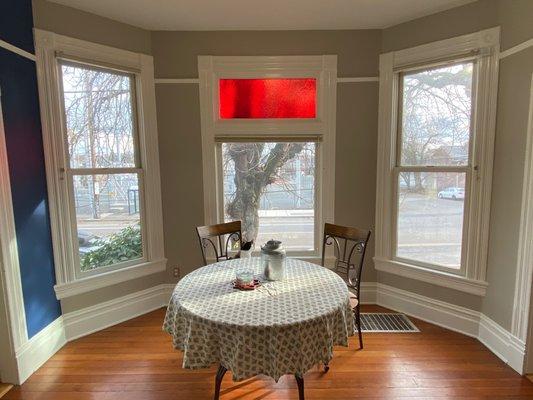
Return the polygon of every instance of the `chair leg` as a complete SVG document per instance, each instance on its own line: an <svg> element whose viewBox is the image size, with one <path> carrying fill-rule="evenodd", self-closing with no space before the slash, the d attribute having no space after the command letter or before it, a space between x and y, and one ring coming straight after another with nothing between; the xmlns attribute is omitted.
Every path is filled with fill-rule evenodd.
<svg viewBox="0 0 533 400"><path fill-rule="evenodd" d="M297 375L299 374L295 374L295 376L298 388L299 400L305 400L304 391L304 380L303 376Z"/></svg>
<svg viewBox="0 0 533 400"><path fill-rule="evenodd" d="M361 327L360 310L360 305L358 304L355 310L355 320L358 332L359 342L360 349L363 349L363 343Z"/></svg>
<svg viewBox="0 0 533 400"><path fill-rule="evenodd" d="M223 378L227 370L224 366L220 365L215 378L215 387L214 400L218 400L219 399L221 384Z"/></svg>

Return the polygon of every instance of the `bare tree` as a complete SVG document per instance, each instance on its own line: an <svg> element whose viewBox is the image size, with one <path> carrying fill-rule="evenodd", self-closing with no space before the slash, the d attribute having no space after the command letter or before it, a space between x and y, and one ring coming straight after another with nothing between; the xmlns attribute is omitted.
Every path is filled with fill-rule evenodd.
<svg viewBox="0 0 533 400"><path fill-rule="evenodd" d="M86 168L128 166L135 164L134 153L132 111L131 80L129 76L74 66L64 65L62 68L68 141L71 167L76 168ZM101 215L100 208L101 194L105 189L112 176L100 174L83 177L78 181L90 188L92 219L99 219ZM118 190L123 189L121 185L117 185Z"/></svg>
<svg viewBox="0 0 533 400"><path fill-rule="evenodd" d="M279 172L285 164L296 157L305 148L305 143L287 143L281 142L276 144L258 143L231 143L226 146L227 157L225 157L226 162L231 162L234 169L234 175L235 191L232 197L226 204L226 213L232 219L240 219L243 224L243 235L246 240L256 239L258 233L260 200L267 187L275 182L288 188L284 178ZM224 165L226 171L229 165Z"/></svg>
<svg viewBox="0 0 533 400"><path fill-rule="evenodd" d="M461 64L455 66L425 71L404 76L403 83L402 128L402 147L401 160L403 165L440 165L453 163L453 160L448 160L449 152L443 148L462 148L468 143L470 132L471 98L472 82L472 64ZM419 191L423 190L424 176L418 172L403 172L401 176L407 188Z"/></svg>

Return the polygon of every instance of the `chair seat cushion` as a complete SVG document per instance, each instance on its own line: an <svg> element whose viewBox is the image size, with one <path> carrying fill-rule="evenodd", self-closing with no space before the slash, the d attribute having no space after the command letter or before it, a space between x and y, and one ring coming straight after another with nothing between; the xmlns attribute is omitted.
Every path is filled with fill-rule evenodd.
<svg viewBox="0 0 533 400"><path fill-rule="evenodd" d="M350 293L350 305L352 309L357 307L357 306L359 302L357 298L356 298L354 294Z"/></svg>

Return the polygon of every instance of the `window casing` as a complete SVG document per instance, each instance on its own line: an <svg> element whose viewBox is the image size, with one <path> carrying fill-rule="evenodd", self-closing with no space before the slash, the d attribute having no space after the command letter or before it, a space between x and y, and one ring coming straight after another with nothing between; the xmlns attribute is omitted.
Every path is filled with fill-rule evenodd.
<svg viewBox="0 0 533 400"><path fill-rule="evenodd" d="M36 30L36 48L46 165L57 284L55 290L59 299L165 270L166 266L163 247L162 218L153 73L153 62L151 57Z"/></svg>
<svg viewBox="0 0 533 400"><path fill-rule="evenodd" d="M378 270L484 296L486 286L485 282L494 134L499 38L499 28L494 28L472 34L382 55L380 59L380 95L376 224L376 254L374 260ZM405 97L413 82L420 85L407 109ZM448 79L445 85L433 84L439 76ZM448 103L449 109L438 109Z"/></svg>
<svg viewBox="0 0 533 400"><path fill-rule="evenodd" d="M276 234L275 227L271 237L281 237L291 256L319 258L319 244L324 221L333 221L336 72L336 56L230 57L199 56L200 96L201 102L205 224L223 223L228 218L227 205L229 191L234 189L228 179L228 171L225 167L224 150L231 146L253 147L259 144L266 146L283 145L312 146L314 151L312 171L301 169L302 179L299 183L313 181L312 205L310 200L304 212L312 218L313 229L309 235L309 226L304 227L305 232L291 241L287 240L291 235ZM271 95L284 90L302 90L299 95L307 99L302 107L292 107L289 98L281 105ZM261 89L249 104L235 97L235 93L246 93L255 88ZM283 207L281 200L278 205L274 200L273 208ZM263 240L266 236L260 232L259 240ZM220 92L221 88L225 91L232 90L229 94ZM261 200L265 204L265 195ZM261 210L261 214L265 214L266 210Z"/></svg>

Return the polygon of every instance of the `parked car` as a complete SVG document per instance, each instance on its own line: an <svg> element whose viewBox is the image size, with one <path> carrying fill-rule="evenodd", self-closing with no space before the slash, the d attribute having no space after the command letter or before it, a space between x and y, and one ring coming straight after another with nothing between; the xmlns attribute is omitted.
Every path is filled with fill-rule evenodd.
<svg viewBox="0 0 533 400"><path fill-rule="evenodd" d="M448 187L450 188L446 188L438 193L438 198L443 199L464 200L465 196L465 193L463 188L455 187Z"/></svg>

